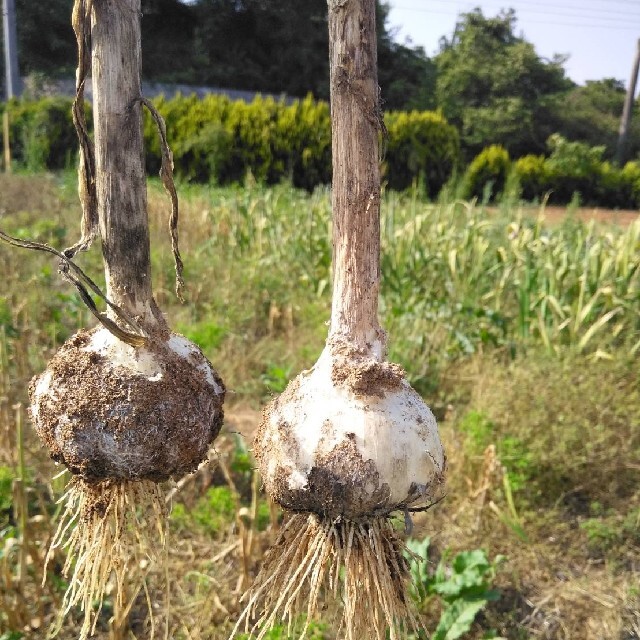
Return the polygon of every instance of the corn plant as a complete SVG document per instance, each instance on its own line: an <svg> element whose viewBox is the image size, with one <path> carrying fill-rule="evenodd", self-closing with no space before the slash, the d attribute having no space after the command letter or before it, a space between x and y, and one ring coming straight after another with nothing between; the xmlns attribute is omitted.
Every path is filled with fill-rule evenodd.
<svg viewBox="0 0 640 640"><path fill-rule="evenodd" d="M590 353L599 358L611 357L612 348L620 346L631 357L640 350L640 220L623 230L604 229L570 219L560 226L552 227L546 224L543 210L535 221L519 212L509 218L489 211L472 203L421 205L389 193L385 209L383 262L385 311L393 326L400 325L393 333L407 336L397 349L400 358L420 365L411 369L429 371L435 353L451 357L491 346L516 347L542 342L550 352L559 353L564 349ZM419 339L429 335L430 349ZM405 304L408 289L410 304Z"/></svg>

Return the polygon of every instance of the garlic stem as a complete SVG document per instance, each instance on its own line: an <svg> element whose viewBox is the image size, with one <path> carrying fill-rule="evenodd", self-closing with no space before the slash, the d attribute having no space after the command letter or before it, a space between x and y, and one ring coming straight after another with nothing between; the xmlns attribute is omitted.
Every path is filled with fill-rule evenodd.
<svg viewBox="0 0 640 640"><path fill-rule="evenodd" d="M152 295L149 228L147 213L147 200L140 98L141 40L140 24L141 0L94 0L91 19L93 103L96 156L96 179L99 220L108 296L110 300L133 316L148 328L164 322Z"/></svg>
<svg viewBox="0 0 640 640"><path fill-rule="evenodd" d="M378 303L380 276L380 202L379 137L381 122L377 76L377 53L375 19L375 2L371 0L329 0L330 66L333 166L332 210L333 214L333 298L330 337L343 339L368 352L378 353L384 335L378 322Z"/></svg>

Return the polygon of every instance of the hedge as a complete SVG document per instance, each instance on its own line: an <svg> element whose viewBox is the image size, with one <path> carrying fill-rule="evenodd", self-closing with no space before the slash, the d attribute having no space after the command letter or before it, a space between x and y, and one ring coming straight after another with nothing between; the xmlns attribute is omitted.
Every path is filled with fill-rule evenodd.
<svg viewBox="0 0 640 640"><path fill-rule="evenodd" d="M66 98L55 97L32 101L23 101L13 100L0 106L0 114L8 109L10 117L10 136L12 157L14 161L28 169L35 171L47 169L56 170L66 168L75 163L78 143L71 115L72 100ZM3 132L0 130L0 143L3 144Z"/></svg>
<svg viewBox="0 0 640 640"><path fill-rule="evenodd" d="M478 154L471 163L463 176L462 191L462 197L468 199L475 197L490 200L503 192L510 171L511 163L508 151L500 145L491 145Z"/></svg>
<svg viewBox="0 0 640 640"><path fill-rule="evenodd" d="M310 190L331 180L331 131L329 106L310 97L289 104L269 98L257 97L250 103L232 100L225 96L210 95L202 99L192 96L177 96L171 99L159 98L153 102L166 120L168 138L172 147L176 174L185 180L223 184L241 181L250 173L256 180L267 183L289 180L296 186ZM404 189L417 180L423 183L430 194L435 196L449 177L458 160L459 144L457 131L439 114L429 112L387 113L388 138L381 140L386 151L383 163L383 176L391 188ZM70 99L51 98L35 102L15 101L8 103L11 119L11 137L13 156L18 163L31 169L59 169L73 162L77 145L70 114ZM144 126L148 170L156 174L160 165L159 141L151 118L147 114Z"/></svg>
<svg viewBox="0 0 640 640"><path fill-rule="evenodd" d="M156 100L156 106L165 119L168 138L172 146L177 175L188 180L203 182L214 181L220 184L240 181L250 172L258 182L274 183L287 178L296 186L308 189L330 181L331 171L331 134L328 104L307 98L289 105L271 98L256 97L251 103L232 101L224 96L210 95L202 99L178 96L169 100L162 98ZM149 171L157 171L160 161L160 152L155 128L150 119L145 118L145 135Z"/></svg>
<svg viewBox="0 0 640 640"><path fill-rule="evenodd" d="M571 142L555 133L548 141L550 156L528 155L511 162L504 148L492 146L482 151L472 162L466 172L463 181L464 197L481 196L491 187L491 196L499 197L506 183L514 190L518 190L521 198L527 201L546 200L553 204L566 204L575 200L584 205L632 209L640 208L640 162L630 161L622 169L603 159L604 147L591 147L581 142Z"/></svg>
<svg viewBox="0 0 640 640"><path fill-rule="evenodd" d="M413 111L408 113L402 112L391 112L385 116L387 130L386 151L383 164L383 176L391 189L403 190L411 186L417 178L431 197L435 197L449 178L459 161L460 151L459 136L456 128L448 123L441 114L433 112L421 112Z"/></svg>
<svg viewBox="0 0 640 640"><path fill-rule="evenodd" d="M294 186L309 190L331 181L331 134L329 106L310 97L289 104L269 98L256 97L250 104L218 95L210 95L202 99L192 96L177 96L171 99L158 98L154 102L166 121L177 176L185 180L223 184L241 181L250 173L259 182L269 183L290 180ZM603 160L604 148L569 141L554 133L548 141L548 157L529 155L512 161L504 148L494 145L482 151L471 163L462 179L461 190L464 197L499 197L502 190L519 190L520 196L528 201L548 199L553 203L566 204L577 195L582 204L622 208L640 208L640 163L634 160L620 169ZM459 160L459 138L456 130L439 112L389 112L385 117L388 135L380 138L383 151L382 176L391 189L403 190L418 182L433 199L457 167ZM71 100L66 98L47 98L37 101L11 101L0 105L0 112L9 109L12 153L17 164L31 170L57 170L75 165L77 142L71 116ZM148 171L156 174L160 165L160 149L155 125L147 114L144 124ZM87 119L90 124L90 109L87 105Z"/></svg>

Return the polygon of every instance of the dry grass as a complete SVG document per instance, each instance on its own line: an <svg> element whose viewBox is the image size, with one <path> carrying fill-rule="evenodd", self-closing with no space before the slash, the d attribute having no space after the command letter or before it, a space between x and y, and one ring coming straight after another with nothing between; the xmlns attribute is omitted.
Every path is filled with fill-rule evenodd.
<svg viewBox="0 0 640 640"><path fill-rule="evenodd" d="M490 555L503 554L508 558L497 579L503 597L483 613L482 627L496 629L503 637L596 640L633 640L640 637L640 388L637 369L624 362L594 362L580 356L560 363L532 355L507 364L489 356L478 357L450 373L448 384L456 386L458 401L453 401L441 430L449 457L448 496L427 521L417 521L414 536L431 535L438 551L484 547Z"/></svg>

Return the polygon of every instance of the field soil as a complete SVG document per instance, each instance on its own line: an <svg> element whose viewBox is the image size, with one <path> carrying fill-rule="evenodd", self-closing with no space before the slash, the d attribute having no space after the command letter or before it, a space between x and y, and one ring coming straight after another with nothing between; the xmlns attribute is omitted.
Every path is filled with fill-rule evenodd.
<svg viewBox="0 0 640 640"><path fill-rule="evenodd" d="M582 221L587 222L594 220L599 223L627 226L631 224L640 217L640 212L637 210L618 210L582 207L572 210L566 207L558 206L546 206L544 210L546 219L550 223L557 223L569 216L574 217ZM539 208L524 208L525 211L529 212L533 215L538 215Z"/></svg>

